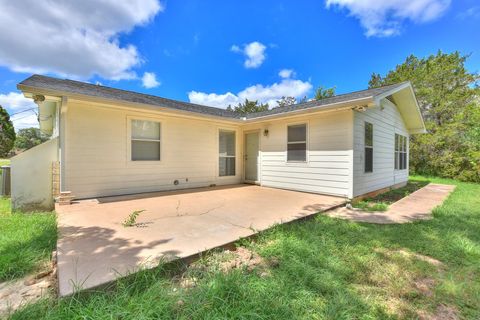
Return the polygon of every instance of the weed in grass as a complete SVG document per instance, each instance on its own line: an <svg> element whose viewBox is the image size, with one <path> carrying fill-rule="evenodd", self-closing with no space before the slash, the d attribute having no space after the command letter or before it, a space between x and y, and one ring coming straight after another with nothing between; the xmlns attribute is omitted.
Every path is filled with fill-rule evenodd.
<svg viewBox="0 0 480 320"><path fill-rule="evenodd" d="M136 210L129 214L122 224L125 227L131 227L136 225L136 221L140 213L144 212L146 210Z"/></svg>

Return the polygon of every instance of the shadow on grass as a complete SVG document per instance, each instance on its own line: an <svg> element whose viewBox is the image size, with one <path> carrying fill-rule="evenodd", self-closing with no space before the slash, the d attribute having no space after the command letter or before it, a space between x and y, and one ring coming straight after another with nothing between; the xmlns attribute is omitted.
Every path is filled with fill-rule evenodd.
<svg viewBox="0 0 480 320"><path fill-rule="evenodd" d="M50 261L51 254L55 247L57 238L56 221L54 213L37 213L31 214L15 213L9 214L2 213L0 217L0 281L10 280L24 276L32 272L38 271L45 267Z"/></svg>

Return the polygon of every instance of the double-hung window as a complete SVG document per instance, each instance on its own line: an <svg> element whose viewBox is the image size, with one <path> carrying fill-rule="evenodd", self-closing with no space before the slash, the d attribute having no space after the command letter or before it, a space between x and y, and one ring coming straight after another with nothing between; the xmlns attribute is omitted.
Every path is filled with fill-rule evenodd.
<svg viewBox="0 0 480 320"><path fill-rule="evenodd" d="M235 152L236 146L235 142L236 138L236 135L234 131L227 131L221 130L219 133L219 176L235 176L235 167L236 159Z"/></svg>
<svg viewBox="0 0 480 320"><path fill-rule="evenodd" d="M160 122L138 120L131 120L131 161L160 161Z"/></svg>
<svg viewBox="0 0 480 320"><path fill-rule="evenodd" d="M364 152L365 156L364 163L364 172L366 173L373 172L373 124L369 123L370 122L365 122L364 143Z"/></svg>
<svg viewBox="0 0 480 320"><path fill-rule="evenodd" d="M306 124L300 124L298 125L292 125L288 126L287 141L287 161L298 162L306 162L307 134L307 128Z"/></svg>
<svg viewBox="0 0 480 320"><path fill-rule="evenodd" d="M399 134L395 134L395 153L394 157L395 165L395 170L405 170L407 167L407 137L404 136Z"/></svg>

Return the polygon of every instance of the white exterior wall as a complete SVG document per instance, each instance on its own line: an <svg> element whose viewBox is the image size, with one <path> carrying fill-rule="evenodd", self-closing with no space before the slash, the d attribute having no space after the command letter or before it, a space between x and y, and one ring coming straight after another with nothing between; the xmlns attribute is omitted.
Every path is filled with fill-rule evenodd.
<svg viewBox="0 0 480 320"><path fill-rule="evenodd" d="M54 138L35 147L21 153L11 159L11 187L12 209L25 211L50 210L54 209L54 202L52 192L52 163L58 159L58 139Z"/></svg>
<svg viewBox="0 0 480 320"><path fill-rule="evenodd" d="M347 109L346 111L328 112L307 116L274 121L257 125L245 126L244 131L260 129L259 182L263 186L350 197L352 192L351 178L353 169L352 161L353 155L353 111ZM307 162L287 162L287 125L307 123ZM263 132L266 128L269 132L268 136L264 136Z"/></svg>
<svg viewBox="0 0 480 320"><path fill-rule="evenodd" d="M397 108L393 103L386 99L382 99L382 107L377 106L364 112L354 111L354 162L353 185L353 197L408 181L408 160L406 170L394 170L394 161L395 133L409 137L404 121ZM373 172L369 173L364 172L364 122L369 122L373 124ZM407 159L409 155L409 144L407 140Z"/></svg>
<svg viewBox="0 0 480 320"><path fill-rule="evenodd" d="M233 184L242 182L242 134L238 127L209 120L197 120L157 113L125 110L79 102L69 101L68 105L64 157L64 183L63 190L70 190L76 198L84 198L199 187L212 185ZM130 161L130 127L129 123L131 118L161 122L161 161L155 162ZM236 177L218 177L218 133L220 129L236 130ZM174 185L174 180L178 180L180 185Z"/></svg>

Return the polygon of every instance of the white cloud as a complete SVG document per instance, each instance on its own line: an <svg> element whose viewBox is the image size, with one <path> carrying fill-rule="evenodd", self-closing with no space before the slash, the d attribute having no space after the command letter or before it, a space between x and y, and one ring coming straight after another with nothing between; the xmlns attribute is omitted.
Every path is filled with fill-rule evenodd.
<svg viewBox="0 0 480 320"><path fill-rule="evenodd" d="M14 114L11 119L16 130L23 129L21 128L37 127L39 126L36 113L34 112L37 110L37 106L32 99L25 98L21 93L14 92L10 92L6 94L0 94L0 105L7 110L10 114ZM24 112L16 114L15 113L29 109L35 109Z"/></svg>
<svg viewBox="0 0 480 320"><path fill-rule="evenodd" d="M52 73L62 76L85 79L96 75L113 80L133 78L137 75L131 69L143 62L135 46L128 44L120 44L119 34L131 31L135 27L148 23L164 7L156 0L135 0L127 1L105 0L101 1L93 0L73 1L51 0L46 5L43 1L32 0L16 1L0 0L0 20L5 27L0 28L0 64L16 72L43 73Z"/></svg>
<svg viewBox="0 0 480 320"><path fill-rule="evenodd" d="M222 108L226 108L229 104L233 106L245 101L245 99L253 100L257 100L262 103L268 103L272 107L277 106L277 101L283 96L304 97L312 88L312 83L303 81L291 79L283 79L279 82L266 86L259 84L248 87L236 94L229 92L221 94L192 91L188 94L190 102L205 105Z"/></svg>
<svg viewBox="0 0 480 320"><path fill-rule="evenodd" d="M32 99L25 98L23 94L15 92L11 92L7 94L0 94L0 104L3 108L8 109L11 113L21 111L29 108L33 108L36 107Z"/></svg>
<svg viewBox="0 0 480 320"><path fill-rule="evenodd" d="M386 37L400 34L403 23L407 20L417 23L424 23L433 20L442 16L449 6L452 0L351 0L326 0L326 8L335 7L348 10L350 14L360 20L361 25L365 28L365 35L368 37L374 36L381 37Z"/></svg>
<svg viewBox="0 0 480 320"><path fill-rule="evenodd" d="M153 88L161 85L161 82L157 81L155 73L151 72L145 72L142 78L142 83L145 88Z"/></svg>
<svg viewBox="0 0 480 320"><path fill-rule="evenodd" d="M30 113L25 113L16 115L11 118L15 131L17 131L21 129L34 127L37 128L39 127L39 123L37 117L37 115L32 111L28 112Z"/></svg>
<svg viewBox="0 0 480 320"><path fill-rule="evenodd" d="M283 69L279 72L279 76L282 78L287 79L285 78L290 78L295 76L295 74L294 70L290 69Z"/></svg>
<svg viewBox="0 0 480 320"><path fill-rule="evenodd" d="M232 52L241 53L245 55L246 59L243 65L247 68L259 68L264 61L266 57L265 51L267 47L258 41L255 41L250 43L243 46L243 49L236 45L232 45L231 50Z"/></svg>

